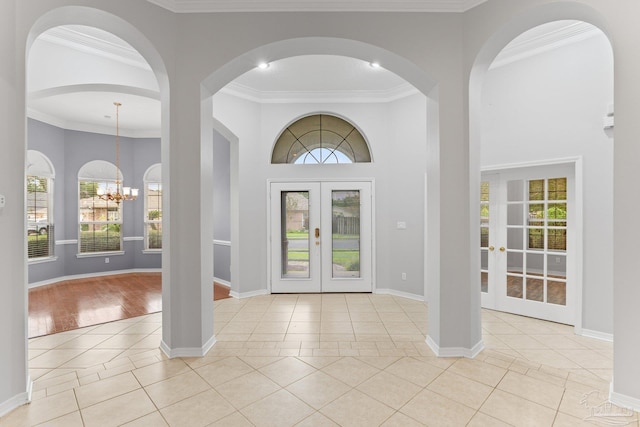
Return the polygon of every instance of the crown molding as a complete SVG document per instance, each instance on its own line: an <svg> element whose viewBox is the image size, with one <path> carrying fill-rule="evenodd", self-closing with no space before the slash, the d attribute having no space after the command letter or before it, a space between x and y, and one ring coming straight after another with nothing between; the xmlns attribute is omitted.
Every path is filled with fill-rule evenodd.
<svg viewBox="0 0 640 427"><path fill-rule="evenodd" d="M243 12L451 12L462 13L488 0L345 0L331 0L325 1L317 0L186 0L146 0L152 3L176 13Z"/></svg>
<svg viewBox="0 0 640 427"><path fill-rule="evenodd" d="M374 91L263 91L258 90L233 82L232 82L219 91L222 93L239 98L262 104L272 104L316 102L337 103L387 103L413 95L419 92L416 88L407 83L388 90Z"/></svg>
<svg viewBox="0 0 640 427"><path fill-rule="evenodd" d="M137 50L123 45L114 43L94 35L80 31L71 26L60 26L49 29L38 37L39 40L55 44L93 55L102 57L148 71L152 71L150 66Z"/></svg>
<svg viewBox="0 0 640 427"><path fill-rule="evenodd" d="M565 46L582 41L595 36L602 35L601 30L588 23L582 22L574 22L564 27L554 30L533 38L527 38L520 41L515 41L506 46L498 55L490 66L490 70L496 68L540 54Z"/></svg>
<svg viewBox="0 0 640 427"><path fill-rule="evenodd" d="M31 108L27 108L27 117L65 130L78 131L92 133L111 135L115 136L115 130L111 127L97 125L76 121L62 119L58 117L44 113L38 110ZM120 136L132 138L160 138L160 129L127 129L120 128Z"/></svg>

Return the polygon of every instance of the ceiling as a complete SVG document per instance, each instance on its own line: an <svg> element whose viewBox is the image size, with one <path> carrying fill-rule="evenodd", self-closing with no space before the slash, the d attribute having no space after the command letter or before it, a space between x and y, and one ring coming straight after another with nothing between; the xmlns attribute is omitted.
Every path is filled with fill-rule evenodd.
<svg viewBox="0 0 640 427"><path fill-rule="evenodd" d="M464 12L486 1L487 0L275 0L147 0L152 3L177 13L224 12L293 12L304 11L343 12L347 11L366 12Z"/></svg>
<svg viewBox="0 0 640 427"><path fill-rule="evenodd" d="M67 129L111 134L115 133L114 100L122 103L120 119L121 135L135 137L158 137L160 133L160 103L157 82L149 66L141 55L125 42L109 33L94 28L78 26L56 27L44 33L35 41L30 54L28 85L29 89L28 112L30 117ZM240 76L221 90L229 94L262 103L313 101L336 102L386 102L416 93L416 89L398 76L382 67L374 68L367 62L353 58L323 55L306 55L283 59L272 63L265 70L256 68ZM574 21L559 21L535 28L514 39L495 60L493 66L500 66L575 41L602 33L591 25ZM81 66L83 60L87 65Z"/></svg>
<svg viewBox="0 0 640 427"><path fill-rule="evenodd" d="M370 63L354 58L329 55L303 55L284 59L271 63L267 69L256 68L240 76L227 86L223 91L260 102L279 102L309 100L309 99L339 102L365 100L369 102L384 102L413 93L417 90L395 74L380 67L375 68Z"/></svg>

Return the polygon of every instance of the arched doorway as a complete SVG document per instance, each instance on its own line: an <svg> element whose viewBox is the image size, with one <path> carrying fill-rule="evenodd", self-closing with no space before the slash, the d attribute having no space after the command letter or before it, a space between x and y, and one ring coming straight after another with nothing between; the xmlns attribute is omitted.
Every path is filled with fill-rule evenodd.
<svg viewBox="0 0 640 427"><path fill-rule="evenodd" d="M606 28L602 25L600 16L593 10L587 7L577 6L571 9L559 4L539 8L517 21L512 22L494 34L484 45L477 57L470 78L469 106L470 110L470 150L478 154L478 159L483 158L480 154L481 148L485 142L486 127L484 121L487 114L487 101L483 101L484 92L492 64L503 50L513 40L530 29L544 24L553 25L553 29L557 30L558 25L573 25L576 21L561 21L565 19L577 19L591 24L584 28L597 34L603 35L597 28ZM537 159L537 166L545 165L545 161L541 158L548 159L550 163L558 163L558 157L567 158L571 156L565 152L559 155L548 154L541 157L538 153L534 153L530 150L525 150L521 153L529 153L528 158L521 157L510 162L503 159L495 160L494 164L520 163L520 166L527 166L526 161ZM582 298L579 294L576 298L576 331L581 334L582 324ZM495 245L489 244L487 239L483 252L485 256L478 270L488 267L489 247L507 247L503 244ZM546 129L555 129L555 134L550 139L558 139L558 126L546 121L542 125L537 127L542 131ZM602 118L607 114L607 105L602 105ZM598 126L601 138L606 136L602 127ZM582 249L580 244L577 250L580 259ZM496 170L505 169L498 166L489 168ZM536 33L531 33L537 39L541 30ZM547 257L547 261L551 260L555 262L557 257L551 258ZM549 109L543 105L538 105L545 111ZM486 164L491 165L491 160L485 160ZM602 326L606 329L610 327L606 323ZM561 24L547 24L555 21ZM530 162L528 166L534 166L534 162ZM604 44L609 44L605 37ZM480 181L476 187L480 189ZM566 162L573 164L571 159ZM524 114L523 120L528 120ZM581 152L576 156L581 158ZM502 59L507 58L504 53ZM578 284L582 283L579 277ZM560 122L560 128L564 125ZM538 283L532 279L532 283ZM481 203L478 197L478 204ZM563 134L567 134L567 129ZM612 98L609 103L613 102ZM556 141L556 149L558 145Z"/></svg>
<svg viewBox="0 0 640 427"><path fill-rule="evenodd" d="M483 132L481 160L483 175L484 200L480 203L488 209L483 217L481 252L483 279L482 298L486 307L574 325L580 330L585 316L585 323L602 331L611 330L611 322L601 322L588 305L582 310L582 301L588 302L597 293L598 308L611 307L612 289L594 283L611 283L612 274L612 242L607 238L612 232L612 220L592 222L593 217L612 219L613 197L613 161L612 130L602 126L608 106L613 104L613 56L608 38L595 27L581 21L561 20L538 26L520 35L503 49L487 72L483 92ZM515 186L526 185L521 197L515 194ZM603 195L597 203L588 196L597 192ZM598 263L583 263L583 259L599 259ZM500 211L500 206L506 206L506 211Z"/></svg>
<svg viewBox="0 0 640 427"><path fill-rule="evenodd" d="M429 162L434 168L427 168L426 193L428 198L426 220L426 251L432 255L426 258L426 287L431 287L433 298L430 313L433 317L430 321L430 327L435 335L428 341L437 354L441 354L438 331L441 326L441 315L438 309L440 302L439 294L441 258L437 255L441 250L439 237L441 184L439 179L440 167L438 130L439 125L437 91L435 82L412 64L392 53L373 46L349 40L326 38L301 38L282 41L255 49L226 64L203 81L204 94L201 113L203 132L208 128L209 95L216 94L233 79L255 67L261 62L274 63L281 59L305 55L337 55L359 59L368 63L374 61L406 80L427 98L426 102L428 138L425 130L426 149L431 152ZM240 222L247 225L238 229L238 244L242 259L258 260L257 268L240 270L234 278L240 288L254 286L242 291L246 296L264 294L267 287L263 285L266 270L263 266L265 239L260 237L261 229L257 225L267 220L251 206L239 209ZM451 341L460 341L451 354L473 357L481 348L479 318L471 324L474 331ZM253 149L248 145L243 145L243 141L261 141L259 136L250 132L256 129L249 126L232 126L219 116L215 117L232 129L239 139L240 151ZM243 200L264 200L264 186L257 184L239 198ZM271 153L264 152L264 147L260 146L264 162L268 162ZM464 306L471 307L476 303L464 295ZM295 117L289 117L285 122L278 125L277 133ZM471 309L468 317L479 316L479 310ZM421 289L422 296L426 294L426 289ZM270 141L274 141L277 135L273 135ZM420 184L425 184L423 175ZM404 221L399 221L400 230ZM474 342L468 346L467 340ZM404 277L398 273L400 280Z"/></svg>

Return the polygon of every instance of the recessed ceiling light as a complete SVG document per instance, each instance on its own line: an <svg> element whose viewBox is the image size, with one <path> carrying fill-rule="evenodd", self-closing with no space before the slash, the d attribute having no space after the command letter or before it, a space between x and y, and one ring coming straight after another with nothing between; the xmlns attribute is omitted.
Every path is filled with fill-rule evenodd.
<svg viewBox="0 0 640 427"><path fill-rule="evenodd" d="M381 67L379 63L377 62L371 62L370 65L372 68L377 69Z"/></svg>
<svg viewBox="0 0 640 427"><path fill-rule="evenodd" d="M258 68L262 70L269 68L270 64L266 62L262 62L258 64Z"/></svg>

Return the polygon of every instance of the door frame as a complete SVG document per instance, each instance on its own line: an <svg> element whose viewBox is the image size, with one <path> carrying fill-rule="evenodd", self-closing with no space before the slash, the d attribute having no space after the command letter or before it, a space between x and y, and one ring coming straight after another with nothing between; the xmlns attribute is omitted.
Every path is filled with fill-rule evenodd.
<svg viewBox="0 0 640 427"><path fill-rule="evenodd" d="M294 184L333 182L345 183L354 182L368 182L371 186L371 282L372 284L371 293L375 294L377 289L376 258L376 212L375 179L370 177L368 178L350 178L288 178L267 179L266 186L267 187L265 204L267 208L266 239L267 255L266 259L267 269L267 290L268 294L272 294L272 258L273 254L271 241L272 236L271 189L272 183L290 183Z"/></svg>
<svg viewBox="0 0 640 427"><path fill-rule="evenodd" d="M574 332L579 335L582 335L582 322L583 318L582 314L583 302L583 231L583 161L582 156L571 157L525 162L486 166L481 168L481 173L506 173L515 171L517 169L524 169L537 167L556 166L568 165L574 167L575 199L574 241L575 251L575 297ZM478 192L480 187L478 183ZM480 205L479 199L477 205Z"/></svg>

